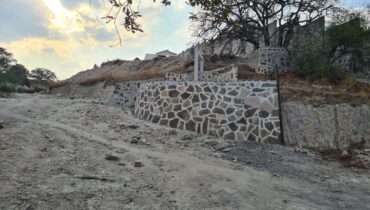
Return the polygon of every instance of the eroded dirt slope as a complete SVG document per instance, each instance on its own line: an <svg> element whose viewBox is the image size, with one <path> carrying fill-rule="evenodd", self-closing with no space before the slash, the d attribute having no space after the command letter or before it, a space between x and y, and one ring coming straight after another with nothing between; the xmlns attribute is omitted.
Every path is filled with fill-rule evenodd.
<svg viewBox="0 0 370 210"><path fill-rule="evenodd" d="M313 82L305 80L291 73L285 73L280 76L280 91L282 98L283 102L290 101L297 101L301 103L314 105L337 104L347 103L356 106L363 104L367 104L370 105L370 85L367 80L360 82L353 77L349 77L343 81L338 84L331 84L325 81L315 81Z"/></svg>
<svg viewBox="0 0 370 210"><path fill-rule="evenodd" d="M322 160L318 157L276 145L263 145L244 142L233 144L215 138L203 137L192 133L162 127L135 119L129 110L102 105L99 101L85 100L74 100L38 95L18 95L14 98L0 99L0 120L5 121L5 128L0 130L0 209L370 209L370 176L368 172L355 172L336 163Z"/></svg>

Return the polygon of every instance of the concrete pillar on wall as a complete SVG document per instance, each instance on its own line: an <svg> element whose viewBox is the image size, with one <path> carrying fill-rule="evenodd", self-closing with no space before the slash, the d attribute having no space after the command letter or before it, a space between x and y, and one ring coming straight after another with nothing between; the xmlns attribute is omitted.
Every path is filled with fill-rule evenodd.
<svg viewBox="0 0 370 210"><path fill-rule="evenodd" d="M204 65L204 59L202 54L201 51L198 52L199 56L199 64L200 66L199 71L200 69L199 73L199 77L201 81L203 77Z"/></svg>
<svg viewBox="0 0 370 210"><path fill-rule="evenodd" d="M232 69L231 71L233 75L232 81L233 80L237 81L238 77L238 67L234 64L232 64Z"/></svg>
<svg viewBox="0 0 370 210"><path fill-rule="evenodd" d="M195 46L194 47L194 81L198 81L199 67L199 56L198 45L197 45Z"/></svg>
<svg viewBox="0 0 370 210"><path fill-rule="evenodd" d="M194 81L202 80L203 73L204 69L204 59L203 54L199 47L199 45L195 45L197 46L194 46Z"/></svg>

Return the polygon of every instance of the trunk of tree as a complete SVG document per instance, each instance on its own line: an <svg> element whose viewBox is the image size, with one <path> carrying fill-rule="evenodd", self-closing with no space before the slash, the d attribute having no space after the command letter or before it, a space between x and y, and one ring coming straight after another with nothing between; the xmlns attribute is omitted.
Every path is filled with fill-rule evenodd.
<svg viewBox="0 0 370 210"><path fill-rule="evenodd" d="M277 46L282 47L283 46L284 30L280 29L278 35L278 41Z"/></svg>
<svg viewBox="0 0 370 210"><path fill-rule="evenodd" d="M288 48L293 36L294 30L293 32L293 28L289 28L286 33L284 37L284 41L283 42L282 47Z"/></svg>
<svg viewBox="0 0 370 210"><path fill-rule="evenodd" d="M266 46L270 46L270 36L267 26L266 29L265 29L263 34L264 36L264 45Z"/></svg>

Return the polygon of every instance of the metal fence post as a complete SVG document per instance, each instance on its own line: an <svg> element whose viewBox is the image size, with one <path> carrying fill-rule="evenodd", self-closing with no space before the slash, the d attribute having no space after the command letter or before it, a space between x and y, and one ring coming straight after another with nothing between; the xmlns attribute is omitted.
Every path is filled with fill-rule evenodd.
<svg viewBox="0 0 370 210"><path fill-rule="evenodd" d="M275 76L277 85L278 103L279 112L280 130L280 135L279 137L282 145L285 145L284 132L283 125L282 108L281 98L280 83L279 75L277 69L277 64L275 64Z"/></svg>

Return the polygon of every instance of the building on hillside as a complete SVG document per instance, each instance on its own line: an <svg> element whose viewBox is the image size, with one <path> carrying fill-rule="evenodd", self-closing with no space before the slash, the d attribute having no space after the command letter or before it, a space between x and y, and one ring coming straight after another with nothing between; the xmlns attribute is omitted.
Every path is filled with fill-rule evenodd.
<svg viewBox="0 0 370 210"><path fill-rule="evenodd" d="M168 50L165 50L158 52L154 54L150 54L150 53L145 54L145 56L144 60L149 60L153 59L157 57L168 57L177 56L177 54L173 52L172 52L167 49Z"/></svg>

